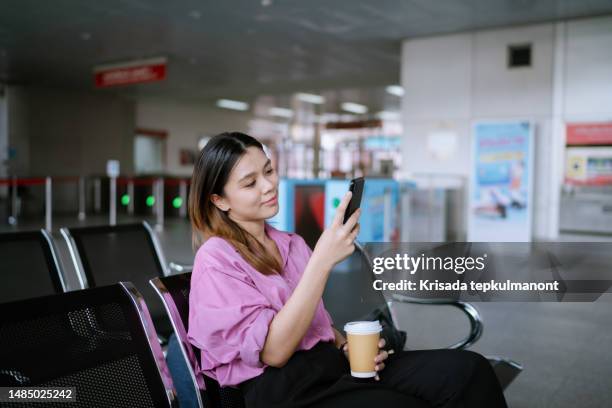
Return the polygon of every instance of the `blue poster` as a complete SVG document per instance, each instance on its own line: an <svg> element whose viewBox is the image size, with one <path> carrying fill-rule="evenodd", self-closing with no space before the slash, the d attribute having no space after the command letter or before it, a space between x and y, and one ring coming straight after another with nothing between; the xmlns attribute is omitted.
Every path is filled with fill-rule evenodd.
<svg viewBox="0 0 612 408"><path fill-rule="evenodd" d="M470 178L470 192L468 224L468 241L483 242L526 242L531 240L533 164L534 151L533 136L533 125L526 120L516 122L488 122L478 123L474 126L473 141L473 156Z"/></svg>

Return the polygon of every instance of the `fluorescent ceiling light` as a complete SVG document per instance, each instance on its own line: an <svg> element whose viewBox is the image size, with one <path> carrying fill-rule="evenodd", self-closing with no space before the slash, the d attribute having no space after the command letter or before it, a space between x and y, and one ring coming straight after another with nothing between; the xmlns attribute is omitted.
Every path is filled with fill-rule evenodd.
<svg viewBox="0 0 612 408"><path fill-rule="evenodd" d="M386 87L386 92L388 92L388 93L399 97L403 96L405 92L403 87L398 85L391 85Z"/></svg>
<svg viewBox="0 0 612 408"><path fill-rule="evenodd" d="M383 120L398 120L400 117L399 112L385 111L380 111L375 115L379 118Z"/></svg>
<svg viewBox="0 0 612 408"><path fill-rule="evenodd" d="M363 114L368 112L368 108L366 106L355 103L350 102L346 102L341 104L341 106L342 110L353 113L358 114Z"/></svg>
<svg viewBox="0 0 612 408"><path fill-rule="evenodd" d="M325 98L323 96L319 95L304 93L297 93L297 98L302 101L314 104L322 104L325 102Z"/></svg>
<svg viewBox="0 0 612 408"><path fill-rule="evenodd" d="M285 108L277 107L273 107L269 109L269 113L270 115L275 116L287 118L291 118L293 115L293 110Z"/></svg>
<svg viewBox="0 0 612 408"><path fill-rule="evenodd" d="M216 106L222 108L235 110L242 111L247 111L249 108L249 104L245 102L226 99L220 99L216 101Z"/></svg>

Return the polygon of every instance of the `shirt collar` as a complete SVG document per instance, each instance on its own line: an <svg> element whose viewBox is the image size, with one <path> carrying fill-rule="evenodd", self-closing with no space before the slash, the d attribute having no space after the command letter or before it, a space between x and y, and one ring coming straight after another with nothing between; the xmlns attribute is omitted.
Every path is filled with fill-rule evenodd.
<svg viewBox="0 0 612 408"><path fill-rule="evenodd" d="M283 270L287 263L290 243L291 241L291 234L286 232L280 231L273 227L265 221L265 230L270 238L274 240L280 252L283 262Z"/></svg>

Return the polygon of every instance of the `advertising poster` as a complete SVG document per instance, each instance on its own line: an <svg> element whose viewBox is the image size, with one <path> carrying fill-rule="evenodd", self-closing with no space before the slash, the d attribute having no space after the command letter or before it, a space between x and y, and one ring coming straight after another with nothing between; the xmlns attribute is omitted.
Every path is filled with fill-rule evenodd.
<svg viewBox="0 0 612 408"><path fill-rule="evenodd" d="M276 228L285 231L298 233L307 243L313 249L317 241L324 229L324 213L325 181L315 179L311 180L293 179L288 179L284 178L279 181L278 193L279 207L279 212L267 221Z"/></svg>
<svg viewBox="0 0 612 408"><path fill-rule="evenodd" d="M468 226L468 241L493 242L526 242L531 240L533 165L534 148L533 137L533 125L527 121L515 122L483 122L475 124L473 129L472 164L470 182Z"/></svg>
<svg viewBox="0 0 612 408"><path fill-rule="evenodd" d="M572 147L566 148L566 159L565 184L581 186L599 186L612 184L612 147L606 146L584 147Z"/></svg>

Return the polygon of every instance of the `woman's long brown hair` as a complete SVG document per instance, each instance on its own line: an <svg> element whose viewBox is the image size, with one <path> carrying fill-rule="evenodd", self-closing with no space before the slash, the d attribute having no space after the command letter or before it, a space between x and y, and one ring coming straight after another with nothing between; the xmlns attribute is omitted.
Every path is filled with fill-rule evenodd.
<svg viewBox="0 0 612 408"><path fill-rule="evenodd" d="M246 153L248 147L256 147L264 151L261 143L251 136L237 132L219 134L211 139L202 150L194 168L188 202L189 212L192 228L192 241L194 250L198 249L206 239L214 236L221 237L233 245L243 258L258 271L265 275L280 273L282 267L276 258L267 252L263 246L255 237L229 218L228 214L215 206L211 200L212 193L224 197L224 187L233 168L242 155Z"/></svg>

